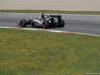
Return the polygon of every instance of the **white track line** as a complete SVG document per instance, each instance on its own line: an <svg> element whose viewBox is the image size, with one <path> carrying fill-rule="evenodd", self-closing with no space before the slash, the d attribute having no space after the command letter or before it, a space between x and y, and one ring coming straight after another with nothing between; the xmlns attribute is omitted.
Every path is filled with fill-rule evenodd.
<svg viewBox="0 0 100 75"><path fill-rule="evenodd" d="M74 32L66 31L53 30L46 29L42 29L30 28L22 28L16 27L12 27L0 26L0 28L6 28L17 29L30 30L31 30L44 31L55 32L59 33L63 33L70 34L70 33L77 34L89 35L94 36L100 36L100 35L93 34L85 33Z"/></svg>

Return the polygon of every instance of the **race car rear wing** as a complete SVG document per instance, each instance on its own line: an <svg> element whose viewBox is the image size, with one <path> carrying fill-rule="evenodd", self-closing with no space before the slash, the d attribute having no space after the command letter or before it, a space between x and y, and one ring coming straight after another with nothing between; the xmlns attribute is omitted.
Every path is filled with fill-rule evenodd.
<svg viewBox="0 0 100 75"><path fill-rule="evenodd" d="M53 18L57 18L58 20L58 24L61 24L62 19L62 15L48 15Z"/></svg>

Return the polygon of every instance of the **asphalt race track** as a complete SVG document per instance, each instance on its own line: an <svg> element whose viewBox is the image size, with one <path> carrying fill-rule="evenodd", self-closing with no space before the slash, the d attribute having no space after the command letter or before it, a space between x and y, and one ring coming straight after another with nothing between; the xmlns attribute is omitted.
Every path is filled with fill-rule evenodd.
<svg viewBox="0 0 100 75"><path fill-rule="evenodd" d="M100 35L100 15L92 15L94 16L90 15L65 15L65 14L62 16L65 21L66 24L65 27L61 28L49 28L47 29L56 30L66 31L75 32L84 33L89 34ZM0 26L15 27L20 27L15 24L17 23L22 19L28 19L36 17L38 17L42 14L25 13L14 13L16 14L12 13L0 13ZM27 28L29 28L32 26L27 26Z"/></svg>

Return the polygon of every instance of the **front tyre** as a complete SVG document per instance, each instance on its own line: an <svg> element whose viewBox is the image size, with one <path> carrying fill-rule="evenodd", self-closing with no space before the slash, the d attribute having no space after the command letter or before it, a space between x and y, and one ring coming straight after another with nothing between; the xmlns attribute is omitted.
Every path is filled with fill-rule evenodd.
<svg viewBox="0 0 100 75"><path fill-rule="evenodd" d="M19 26L22 27L26 27L27 23L27 21L23 19L21 20L20 21Z"/></svg>
<svg viewBox="0 0 100 75"><path fill-rule="evenodd" d="M60 27L64 27L65 26L65 22L66 21L62 20L60 25L58 26Z"/></svg>

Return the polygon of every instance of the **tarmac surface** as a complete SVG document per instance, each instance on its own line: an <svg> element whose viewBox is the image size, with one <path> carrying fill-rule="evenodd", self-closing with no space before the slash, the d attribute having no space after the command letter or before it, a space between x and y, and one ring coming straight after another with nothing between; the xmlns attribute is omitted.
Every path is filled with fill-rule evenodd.
<svg viewBox="0 0 100 75"><path fill-rule="evenodd" d="M84 33L89 34L100 35L100 15L75 15L65 14L67 15L63 14L62 13L62 18L63 18L66 24L65 27L61 28L56 27L58 28L49 28L47 29L54 30L66 31L73 32ZM38 17L42 14L27 13L0 13L0 26L15 27L19 27L19 26L15 24L17 23L22 19L28 19ZM31 26L27 26L26 28L33 28ZM42 29L41 27L40 29Z"/></svg>

